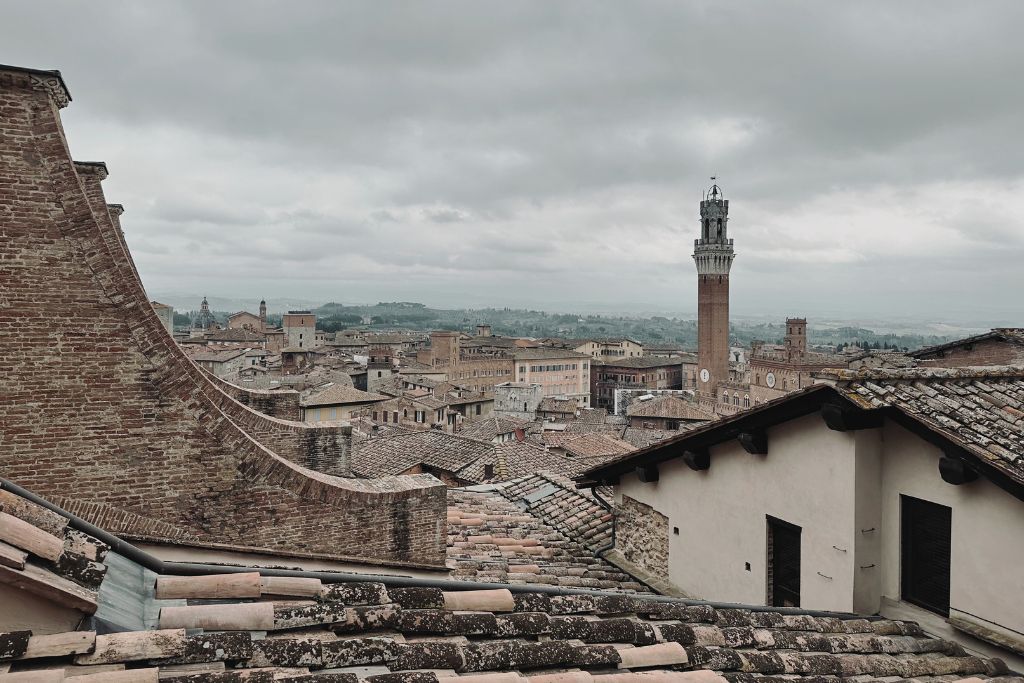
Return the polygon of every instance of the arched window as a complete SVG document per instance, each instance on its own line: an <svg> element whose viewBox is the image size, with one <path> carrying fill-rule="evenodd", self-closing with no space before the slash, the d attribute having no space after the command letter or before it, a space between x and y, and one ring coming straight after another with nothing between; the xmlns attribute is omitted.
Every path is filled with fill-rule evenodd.
<svg viewBox="0 0 1024 683"><path fill-rule="evenodd" d="M744 406L745 408L749 408L751 404L750 403L750 399L749 395L745 395L744 398Z"/></svg>
<svg viewBox="0 0 1024 683"><path fill-rule="evenodd" d="M739 398L738 394L734 394L733 397L733 405L739 406Z"/></svg>
<svg viewBox="0 0 1024 683"><path fill-rule="evenodd" d="M726 404L730 403L729 402L729 397L727 392L723 392L722 398L722 402Z"/></svg>

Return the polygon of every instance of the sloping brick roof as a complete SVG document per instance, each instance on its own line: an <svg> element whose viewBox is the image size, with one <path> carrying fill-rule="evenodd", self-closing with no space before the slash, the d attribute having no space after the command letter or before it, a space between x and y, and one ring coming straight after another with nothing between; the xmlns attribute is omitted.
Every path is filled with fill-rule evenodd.
<svg viewBox="0 0 1024 683"><path fill-rule="evenodd" d="M234 348L230 349L211 351L204 349L189 355L195 362L228 362L240 356L244 356L249 349L245 348Z"/></svg>
<svg viewBox="0 0 1024 683"><path fill-rule="evenodd" d="M641 428L637 427L627 427L622 430L621 438L632 446L637 449L644 448L665 440L679 435L680 431Z"/></svg>
<svg viewBox="0 0 1024 683"><path fill-rule="evenodd" d="M705 411L694 403L676 395L668 394L655 397L647 401L633 400L627 410L627 415L631 417L652 417L688 420L709 420L714 419L713 415Z"/></svg>
<svg viewBox="0 0 1024 683"><path fill-rule="evenodd" d="M453 489L448 492L448 565L453 571L453 579L518 584L539 584L610 590L641 591L645 588L621 570L596 556L592 550L528 510L522 510L497 487L475 487L471 489Z"/></svg>
<svg viewBox="0 0 1024 683"><path fill-rule="evenodd" d="M931 355L944 350L968 345L989 340L998 340L1019 346L1024 346L1024 328L994 328L987 332L972 336L926 347L909 352L908 355L914 358L920 358Z"/></svg>
<svg viewBox="0 0 1024 683"><path fill-rule="evenodd" d="M484 441L489 441L495 438L500 434L507 434L512 433L517 429L528 429L532 423L497 415L483 419L478 419L466 423L459 435Z"/></svg>
<svg viewBox="0 0 1024 683"><path fill-rule="evenodd" d="M552 452L540 445L527 441L520 442L513 440L495 445L493 452L482 456L459 471L459 476L466 481L479 482L490 481L494 482L508 480L539 471L548 471L570 475L575 475L580 471L577 463L561 454ZM488 478L485 468L489 465L493 474Z"/></svg>
<svg viewBox="0 0 1024 683"><path fill-rule="evenodd" d="M577 402L573 399L561 399L553 397L544 397L537 406L537 412L545 412L569 414L575 415L578 408Z"/></svg>
<svg viewBox="0 0 1024 683"><path fill-rule="evenodd" d="M577 489L571 479L549 471L539 471L498 486L502 494L568 537L595 551L609 547L612 536L613 514L601 505L590 490Z"/></svg>
<svg viewBox="0 0 1024 683"><path fill-rule="evenodd" d="M405 472L417 465L423 465L454 474L475 460L493 454L494 444L434 430L426 430L373 438L355 444L353 448L353 471L362 476L374 477Z"/></svg>
<svg viewBox="0 0 1024 683"><path fill-rule="evenodd" d="M634 450L630 444L611 434L601 432L601 433L580 434L568 433L543 435L544 442L563 449L573 456L582 458L605 457L616 456L628 453Z"/></svg>
<svg viewBox="0 0 1024 683"><path fill-rule="evenodd" d="M206 335L206 338L215 341L257 342L263 342L266 338L264 334L255 332L242 328L229 328L227 329L217 330Z"/></svg>
<svg viewBox="0 0 1024 683"><path fill-rule="evenodd" d="M333 383L323 388L315 390L301 399L301 406L306 407L368 403L386 400L390 397L384 395L366 392L349 385Z"/></svg>
<svg viewBox="0 0 1024 683"><path fill-rule="evenodd" d="M943 434L1020 482L1024 482L1024 368L993 367L975 368L914 368L860 372L842 371L828 374L846 396L866 408L893 407L918 420L932 430Z"/></svg>

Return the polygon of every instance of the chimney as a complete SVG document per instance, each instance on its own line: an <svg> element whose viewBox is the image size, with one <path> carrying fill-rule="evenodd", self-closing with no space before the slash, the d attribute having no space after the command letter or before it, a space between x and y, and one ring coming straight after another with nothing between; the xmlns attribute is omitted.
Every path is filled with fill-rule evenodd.
<svg viewBox="0 0 1024 683"><path fill-rule="evenodd" d="M490 324L478 324L476 327L476 336L481 337L488 337L492 336L492 332Z"/></svg>

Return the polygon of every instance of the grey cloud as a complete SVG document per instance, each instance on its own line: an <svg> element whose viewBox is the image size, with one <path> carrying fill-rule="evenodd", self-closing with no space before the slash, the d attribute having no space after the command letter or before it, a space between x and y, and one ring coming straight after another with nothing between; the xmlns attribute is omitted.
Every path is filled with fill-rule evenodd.
<svg viewBox="0 0 1024 683"><path fill-rule="evenodd" d="M818 295L842 306L900 309L900 297L884 287L937 291L964 303L983 294L1021 315L1022 303L964 277L952 291L944 273L980 267L1018 291L1024 283L1012 270L1019 261L1024 207L1001 196L980 197L974 208L955 197L960 192L1019 190L1024 179L1024 147L1016 143L1024 110L1024 91L1016 86L1024 49L1017 35L1024 13L1019 2L714 2L336 3L206 2L169 3L36 1L7 8L0 36L8 62L63 70L75 100L64 116L73 152L111 162L108 197L126 204L125 228L142 250L136 259L146 280L171 283L183 273L217 273L224 288L293 278L302 294L337 300L332 281L348 296L375 299L387 288L401 298L436 297L451 305L515 293L501 304L543 305L554 288L586 298L586 283L615 280L600 296L628 308L638 303L693 308L691 248L700 189L717 172L731 197L738 283L749 274L758 281L734 289L737 306L758 310ZM924 297L921 304L944 316L948 307ZM930 224L903 217L933 210Z"/></svg>

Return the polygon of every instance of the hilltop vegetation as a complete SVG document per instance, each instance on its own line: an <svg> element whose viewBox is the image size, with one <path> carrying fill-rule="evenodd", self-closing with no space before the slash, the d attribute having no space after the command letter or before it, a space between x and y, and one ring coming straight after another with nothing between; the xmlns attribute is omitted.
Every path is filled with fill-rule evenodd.
<svg viewBox="0 0 1024 683"><path fill-rule="evenodd" d="M423 331L442 329L472 332L477 324L490 324L494 334L533 337L627 337L649 343L674 343L693 350L697 344L697 320L662 316L640 317L554 313L524 309L496 308L474 309L434 309L415 302L382 302L372 306L351 306L335 303L328 303L314 310L318 317L318 325L328 332L352 328L378 331L396 329ZM874 348L918 348L947 341L948 337L916 334L880 334L868 329L855 327L815 328L812 324L809 328L809 340L812 345L870 345ZM784 324L752 324L737 322L731 325L732 342L748 346L754 339L779 344L785 333Z"/></svg>

